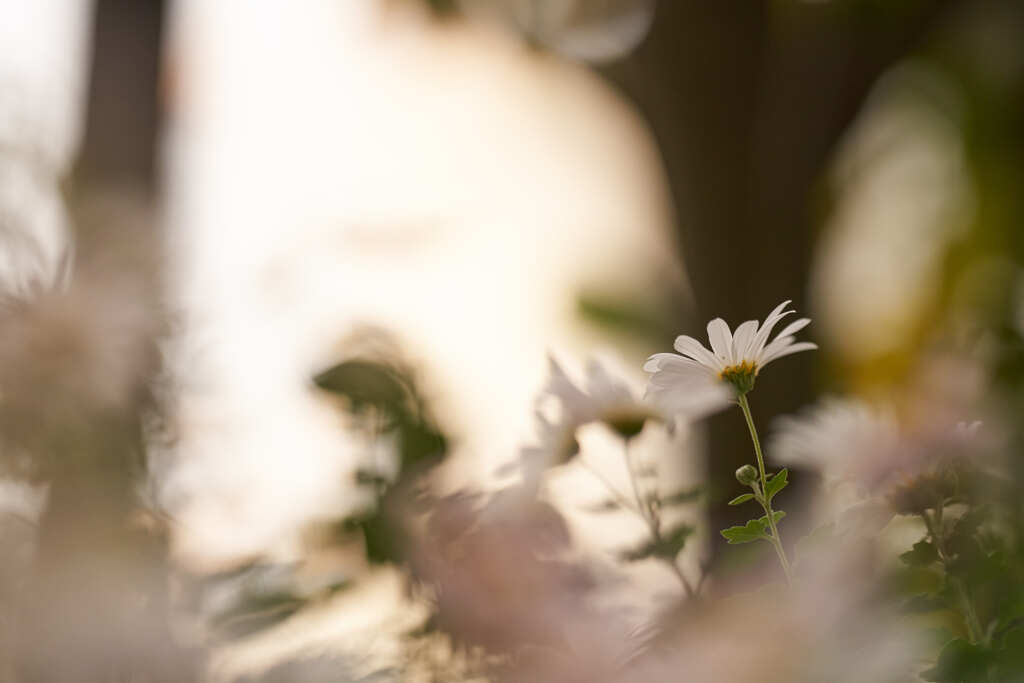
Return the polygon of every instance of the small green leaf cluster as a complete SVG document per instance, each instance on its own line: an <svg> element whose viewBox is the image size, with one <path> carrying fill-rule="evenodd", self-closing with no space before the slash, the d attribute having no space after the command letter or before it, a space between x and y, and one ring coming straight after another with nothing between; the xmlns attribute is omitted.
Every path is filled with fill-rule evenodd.
<svg viewBox="0 0 1024 683"><path fill-rule="evenodd" d="M785 515L785 511L771 511L771 500L788 485L788 469L782 469L778 473L768 476L766 485L763 492L756 481L749 482L752 492L742 494L732 499L728 504L732 506L740 505L753 500L757 501L765 511L765 515L757 519L752 519L742 526L733 526L720 532L730 545L748 543L762 539L772 541L771 525L768 514L772 515L771 520L777 524ZM737 473L737 479L741 481L745 478L742 467Z"/></svg>
<svg viewBox="0 0 1024 683"><path fill-rule="evenodd" d="M771 528L767 514L757 519L752 519L742 526L734 526L721 531L722 536L726 538L730 545L749 543L759 540L771 540ZM772 520L777 524L785 515L785 511L773 511Z"/></svg>
<svg viewBox="0 0 1024 683"><path fill-rule="evenodd" d="M897 575L902 592L909 595L902 606L907 613L928 614L946 624L940 630L943 643L934 665L921 674L923 680L939 683L962 682L966 683L1013 680L1024 667L1024 594L1020 550L993 531L997 518L991 505L984 503L966 506L948 504L943 500L920 513L929 533L899 557L905 566Z"/></svg>
<svg viewBox="0 0 1024 683"><path fill-rule="evenodd" d="M688 540L696 530L694 526L684 523L679 523L662 530L661 523L660 510L666 507L680 506L696 502L702 497L704 492L702 487L693 487L679 490L663 496L654 492L645 501L645 517L648 522L651 533L640 545L623 551L618 554L623 561L634 562L652 558L669 562L673 562ZM588 511L597 513L623 510L623 504L614 498L609 498L589 507Z"/></svg>

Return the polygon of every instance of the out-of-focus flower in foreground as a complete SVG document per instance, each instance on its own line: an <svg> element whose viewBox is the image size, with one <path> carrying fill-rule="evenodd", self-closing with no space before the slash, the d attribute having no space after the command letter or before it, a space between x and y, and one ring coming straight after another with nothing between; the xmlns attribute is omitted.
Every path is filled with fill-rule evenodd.
<svg viewBox="0 0 1024 683"><path fill-rule="evenodd" d="M799 415L782 417L776 423L777 432L770 449L775 460L786 465L810 468L821 473L827 482L845 478L868 465L869 461L882 460L894 466L903 444L900 426L894 414L890 411L875 408L861 400L827 397L818 404Z"/></svg>
<svg viewBox="0 0 1024 683"><path fill-rule="evenodd" d="M711 350L696 339L686 335L677 336L674 346L678 354L660 353L652 355L644 365L644 370L651 373L647 395L667 412L695 417L706 415L726 407L737 395L742 396L752 390L759 372L774 360L798 352L817 348L816 344L809 342L797 342L794 335L810 323L810 318L801 318L791 323L769 342L769 337L777 324L794 310L784 310L791 301L787 300L775 308L761 324L754 320L745 321L732 333L727 323L720 318L713 319L707 327Z"/></svg>
<svg viewBox="0 0 1024 683"><path fill-rule="evenodd" d="M827 487L834 489L845 482L856 486L858 498L873 498L889 507L891 512L914 513L960 495L969 483L968 470L976 470L984 464L981 457L971 457L977 452L986 450L984 440L979 438L980 421L962 422L955 425L927 422L902 424L893 411L874 407L861 400L827 398L798 416L781 418L777 424L777 432L771 449L776 460L784 464L808 467L821 472Z"/></svg>

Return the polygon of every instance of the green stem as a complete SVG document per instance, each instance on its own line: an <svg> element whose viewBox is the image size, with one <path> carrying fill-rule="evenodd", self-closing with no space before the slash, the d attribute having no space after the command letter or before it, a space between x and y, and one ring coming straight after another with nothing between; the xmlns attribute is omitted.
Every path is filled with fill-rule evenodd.
<svg viewBox="0 0 1024 683"><path fill-rule="evenodd" d="M951 576L951 581L956 591L962 608L970 642L974 644L983 643L988 646L986 635L982 627L968 589L964 582L959 577ZM945 504L941 503L936 506L935 517L934 521L925 509L921 514L940 560L948 575L952 565L952 560L945 548L945 538L942 532L942 509Z"/></svg>
<svg viewBox="0 0 1024 683"><path fill-rule="evenodd" d="M628 439L623 439L623 448L625 461L630 481L639 511L647 525L653 541L657 545L661 544L660 519L649 505L645 504L639 488L639 484L635 475L630 452ZM691 598L695 595L695 591L688 580L679 567L674 558L662 558L672 571L680 582L687 597Z"/></svg>
<svg viewBox="0 0 1024 683"><path fill-rule="evenodd" d="M741 394L738 399L738 403L745 417L752 440L757 460L761 489L759 499L765 511L769 523L771 534L771 542L775 549L782 567L788 584L792 585L792 576L789 562L781 542L780 536L774 519L774 515L771 504L766 495L767 487L767 478L763 454L757 432L750 409L749 403L746 394Z"/></svg>
<svg viewBox="0 0 1024 683"><path fill-rule="evenodd" d="M640 517L646 522L646 517L640 509L636 507L619 491L617 487L594 466L582 457L578 457L578 462L603 484L613 498L614 501L623 508L634 513Z"/></svg>

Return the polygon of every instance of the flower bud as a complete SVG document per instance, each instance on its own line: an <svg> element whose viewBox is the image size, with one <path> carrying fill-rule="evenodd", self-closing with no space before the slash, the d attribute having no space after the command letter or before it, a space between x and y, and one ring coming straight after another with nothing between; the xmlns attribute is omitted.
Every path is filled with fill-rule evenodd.
<svg viewBox="0 0 1024 683"><path fill-rule="evenodd" d="M752 466L748 464L737 469L735 475L738 482L744 485L749 486L755 483L758 477L758 471Z"/></svg>

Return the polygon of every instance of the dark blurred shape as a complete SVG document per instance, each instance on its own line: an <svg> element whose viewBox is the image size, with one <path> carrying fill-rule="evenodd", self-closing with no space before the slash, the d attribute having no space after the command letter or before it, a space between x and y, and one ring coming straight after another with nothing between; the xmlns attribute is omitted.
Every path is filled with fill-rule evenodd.
<svg viewBox="0 0 1024 683"><path fill-rule="evenodd" d="M77 160L75 175L77 180L124 183L150 192L154 190L156 171L156 133L160 124L158 84L165 5L162 0L97 0L95 4L92 63L86 120L86 134Z"/></svg>
<svg viewBox="0 0 1024 683"><path fill-rule="evenodd" d="M405 502L419 495L428 471L441 462L447 452L447 439L427 411L423 400L414 383L412 370L394 365L392 361L354 359L337 364L313 378L317 386L338 396L344 401L347 410L367 424L363 426L378 436L391 435L397 438L398 466L395 472L379 463L369 462L357 471L355 484L372 490L375 503L361 513L340 523L337 531L344 537L357 529L363 533L368 558L373 562L396 562L404 559L406 542L402 524L396 518Z"/></svg>
<svg viewBox="0 0 1024 683"><path fill-rule="evenodd" d="M67 281L2 303L4 334L0 347L0 384L4 397L0 410L0 435L6 456L14 456L17 473L49 485L49 500L40 520L31 571L18 600L18 625L12 655L15 680L27 682L136 680L178 682L195 680L198 670L196 655L177 645L170 626L166 528L142 501L138 490L146 475L141 423L146 411L153 411L149 388L157 367L156 338L161 326L156 245L152 211L156 130L156 70L160 53L162 2L101 2L96 3L94 54L85 140L70 206L75 227L75 263Z"/></svg>
<svg viewBox="0 0 1024 683"><path fill-rule="evenodd" d="M409 556L408 515L421 507L429 486L428 473L446 457L448 440L430 414L415 381L415 372L399 361L400 351L387 334L374 329L361 331L348 340L344 348L363 354L330 367L312 378L315 385L335 398L338 408L349 416L353 428L366 434L370 442L384 438L395 447L397 463L371 452L356 469L351 484L363 490L368 504L351 515L327 525L314 524L306 537L307 555L304 561L285 565L263 556L226 571L188 578L183 584L186 607L203 621L204 629L221 642L238 639L271 628L308 608L323 603L342 591L357 586L361 570L339 565L330 558L355 552L370 563L403 565ZM305 669L306 663L282 667L279 673L267 674L271 681ZM317 554L330 566L318 567ZM326 672L327 663L315 667Z"/></svg>
<svg viewBox="0 0 1024 683"><path fill-rule="evenodd" d="M403 471L415 467L428 467L436 463L447 451L447 440L427 410L426 405L413 382L411 369L390 365L386 362L356 359L340 363L318 374L313 380L318 387L344 398L353 414L373 422L369 427L382 432L397 431Z"/></svg>
<svg viewBox="0 0 1024 683"><path fill-rule="evenodd" d="M4 312L6 334L0 349L0 381L6 396L0 411L0 429L6 453L18 455L17 473L49 485L49 501L40 521L32 573L21 598L16 661L21 681L107 681L112 670L154 681L187 681L193 676L192 662L179 651L169 625L167 539L161 522L147 511L137 491L146 475L141 423L144 412L153 408L147 389L156 369L155 336L160 326L153 269L143 226L132 224L136 209L124 197L104 200L82 198L76 205L80 230L77 266L66 291L46 292L29 301L11 302Z"/></svg>
<svg viewBox="0 0 1024 683"><path fill-rule="evenodd" d="M857 113L870 87L883 71L912 52L957 3L947 0L906 3L877 3L860 0L826 2L722 3L687 0L659 3L652 32L630 57L602 70L635 101L649 121L662 151L676 207L684 260L692 281L700 322L720 316L733 323L752 318L780 298L791 298L804 310L819 179L840 138ZM812 356L795 358L785 380L766 378L751 401L759 423L796 408L810 399ZM749 459L750 447L737 412L712 418L709 466L713 489L728 485L737 466ZM711 525L716 528L740 521L734 508L713 507ZM677 332L697 333L699 325Z"/></svg>

